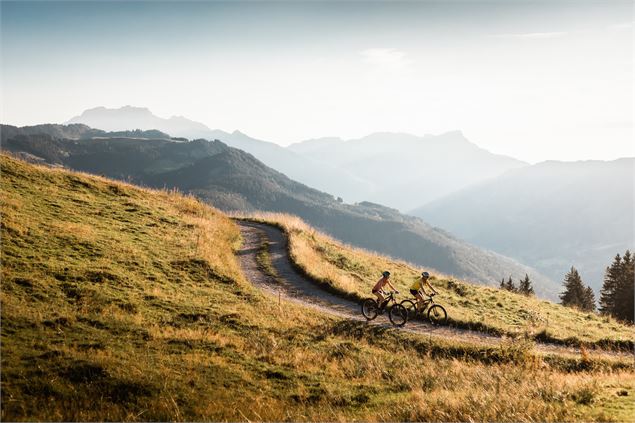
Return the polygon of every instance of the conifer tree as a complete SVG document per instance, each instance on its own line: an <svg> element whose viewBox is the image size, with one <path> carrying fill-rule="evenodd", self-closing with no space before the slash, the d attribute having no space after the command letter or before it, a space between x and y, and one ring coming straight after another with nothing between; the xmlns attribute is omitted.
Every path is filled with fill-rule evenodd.
<svg viewBox="0 0 635 423"><path fill-rule="evenodd" d="M517 292L516 286L515 285L513 281L511 276L510 276L507 282L505 287L508 291L513 292Z"/></svg>
<svg viewBox="0 0 635 423"><path fill-rule="evenodd" d="M635 278L635 257L627 250L622 259L615 290L614 303L614 310L612 314L619 319L631 322L634 322L634 312Z"/></svg>
<svg viewBox="0 0 635 423"><path fill-rule="evenodd" d="M506 287L505 278L501 278L503 279L501 280L499 288L502 289L506 289Z"/></svg>
<svg viewBox="0 0 635 423"><path fill-rule="evenodd" d="M580 308L585 311L594 311L595 309L595 296L593 291L591 287L587 286L584 291L581 307Z"/></svg>
<svg viewBox="0 0 635 423"><path fill-rule="evenodd" d="M612 264L608 267L606 269L603 285L600 294L600 312L607 314L614 314L615 308L617 288L622 267L622 260L621 255L617 254Z"/></svg>
<svg viewBox="0 0 635 423"><path fill-rule="evenodd" d="M519 283L518 292L528 296L534 295L534 290L528 275L526 274L524 279L522 279Z"/></svg>
<svg viewBox="0 0 635 423"><path fill-rule="evenodd" d="M565 291L560 294L561 304L567 306L582 308L585 289L578 271L573 266L570 271L565 275L564 284Z"/></svg>

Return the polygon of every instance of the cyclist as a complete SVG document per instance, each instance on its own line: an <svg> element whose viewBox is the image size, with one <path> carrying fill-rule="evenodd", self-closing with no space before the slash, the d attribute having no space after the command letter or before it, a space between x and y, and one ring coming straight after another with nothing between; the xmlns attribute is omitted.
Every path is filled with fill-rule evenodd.
<svg viewBox="0 0 635 423"><path fill-rule="evenodd" d="M420 278L419 278L414 282L410 288L410 293L417 298L418 307L425 301L422 294L428 295L422 285L426 285L436 296L437 292L432 286L429 281L430 275L427 271L423 271Z"/></svg>
<svg viewBox="0 0 635 423"><path fill-rule="evenodd" d="M373 288L371 292L377 296L377 302L381 309L385 305L384 302L385 300L384 295L383 288L387 283L393 291L398 292L389 280L390 275L390 271L384 271L381 278L377 282Z"/></svg>

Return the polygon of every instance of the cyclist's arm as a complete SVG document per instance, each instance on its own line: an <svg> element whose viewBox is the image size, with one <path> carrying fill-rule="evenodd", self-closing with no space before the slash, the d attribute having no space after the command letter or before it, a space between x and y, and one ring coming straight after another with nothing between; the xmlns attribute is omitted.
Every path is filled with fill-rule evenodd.
<svg viewBox="0 0 635 423"><path fill-rule="evenodd" d="M386 281L388 285L392 288L393 291L398 291L392 284L389 280L387 281Z"/></svg>
<svg viewBox="0 0 635 423"><path fill-rule="evenodd" d="M434 294L438 294L438 293L432 286L429 281L430 280L426 280L425 283L427 287L431 289Z"/></svg>

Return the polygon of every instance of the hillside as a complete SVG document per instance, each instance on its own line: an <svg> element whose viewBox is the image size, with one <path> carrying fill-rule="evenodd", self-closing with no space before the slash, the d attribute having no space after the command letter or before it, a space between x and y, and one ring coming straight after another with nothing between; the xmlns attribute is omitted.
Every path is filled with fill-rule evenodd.
<svg viewBox="0 0 635 423"><path fill-rule="evenodd" d="M633 327L594 313L583 312L551 302L495 288L470 284L432 271L432 285L440 293L436 300L445 306L450 317L450 325L499 335L514 336L521 334L535 340L562 344L594 346L598 347L611 346L633 350ZM392 284L407 298L410 287L422 270L408 263L343 244L317 231L295 216L279 214L253 214L246 216L248 220L270 223L283 228L289 238L289 253L296 266L322 283L328 289L348 298L360 300L368 297L373 284L385 269L390 271Z"/></svg>
<svg viewBox="0 0 635 423"><path fill-rule="evenodd" d="M47 134L54 138L60 138L76 140L110 137L123 137L149 139L170 139L170 135L154 129L144 130L137 129L133 130L114 131L110 132L99 129L95 129L83 124L71 124L67 125L51 124L17 127L9 125L2 125L2 131L0 131L1 141L4 142L17 136L31 136L43 134Z"/></svg>
<svg viewBox="0 0 635 423"><path fill-rule="evenodd" d="M494 349L432 341L408 334L327 317L286 302L280 306L245 282L233 254L239 242L237 227L221 213L189 197L163 191L151 191L96 177L30 165L1 155L2 275L1 309L2 365L1 417L3 421L28 420L67 421L114 420L150 421L249 420L421 420L556 421L625 420L631 416L634 375L631 362L584 357L538 356L523 342Z"/></svg>
<svg viewBox="0 0 635 423"><path fill-rule="evenodd" d="M546 162L509 172L499 177L467 189L416 210L414 214L475 244L515 258L538 269L555 280L561 280L573 264L580 272L584 281L598 292L602 284L604 270L616 254L635 247L633 220L635 214L634 203L635 159L626 158L608 162L596 161L572 162Z"/></svg>
<svg viewBox="0 0 635 423"><path fill-rule="evenodd" d="M83 140L64 140L43 134L36 136L24 135L12 138L3 143L3 149L16 153L24 153L38 157L49 163L156 187L175 187L214 204L223 210L246 211L262 210L290 213L300 216L318 228L346 242L434 268L445 273L491 285L497 284L501 277L511 275L517 279L528 273L533 277L538 294L553 297L558 289L551 281L532 269L503 256L474 247L418 219L400 214L397 210L366 202L354 205L338 202L331 196L298 183L269 168L249 154L228 147L221 142L200 140L185 143L166 140L142 140L119 138Z"/></svg>

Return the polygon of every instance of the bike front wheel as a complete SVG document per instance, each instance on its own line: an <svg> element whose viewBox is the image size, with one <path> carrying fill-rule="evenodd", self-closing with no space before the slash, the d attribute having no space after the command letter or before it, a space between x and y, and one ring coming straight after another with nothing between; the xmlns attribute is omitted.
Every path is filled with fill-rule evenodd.
<svg viewBox="0 0 635 423"><path fill-rule="evenodd" d="M404 326L408 319L408 312L404 306L400 304L395 304L390 310L389 314L389 318L392 324L396 326Z"/></svg>
<svg viewBox="0 0 635 423"><path fill-rule="evenodd" d="M416 317L417 313L417 306L415 302L411 300L405 300L400 303L400 305L404 307L407 312L407 318L408 320L412 320Z"/></svg>
<svg viewBox="0 0 635 423"><path fill-rule="evenodd" d="M377 304L375 300L370 298L365 300L364 300L362 304L362 313L364 317L368 320L372 320L376 318L378 314L378 308Z"/></svg>
<svg viewBox="0 0 635 423"><path fill-rule="evenodd" d="M443 306L436 304L428 309L428 318L433 325L444 325L447 321L447 313Z"/></svg>

